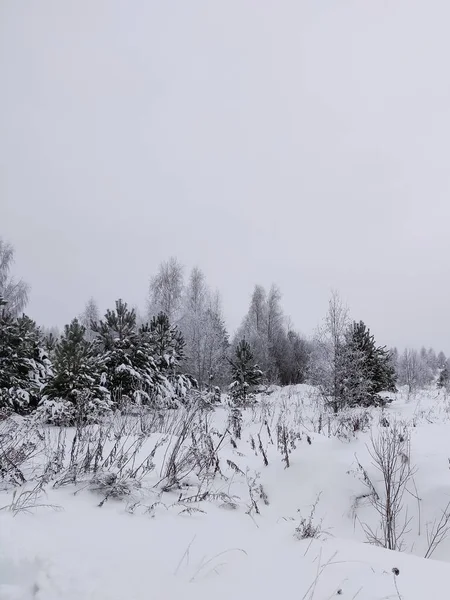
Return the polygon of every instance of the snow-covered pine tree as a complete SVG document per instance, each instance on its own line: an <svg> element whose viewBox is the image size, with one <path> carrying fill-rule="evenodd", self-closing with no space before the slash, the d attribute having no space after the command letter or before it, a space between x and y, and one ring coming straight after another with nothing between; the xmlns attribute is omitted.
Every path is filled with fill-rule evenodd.
<svg viewBox="0 0 450 600"><path fill-rule="evenodd" d="M54 352L53 371L43 390L44 395L39 408L41 415L49 422L60 425L72 425L79 422L94 422L111 410L110 392L101 384L103 367L101 358L95 351L93 344L86 339L86 331L84 326L75 318L70 324L66 326L63 334L56 344Z"/></svg>
<svg viewBox="0 0 450 600"><path fill-rule="evenodd" d="M444 389L448 390L450 386L450 361L446 360L444 365L442 369L440 371L437 384L438 388Z"/></svg>
<svg viewBox="0 0 450 600"><path fill-rule="evenodd" d="M365 346L365 340L359 337L360 331L358 324L354 323L348 327L345 335L344 342L341 346L337 358L338 369L337 374L337 380L340 402L340 408L360 406L369 406L372 402L372 370Z"/></svg>
<svg viewBox="0 0 450 600"><path fill-rule="evenodd" d="M254 399L254 391L256 387L262 380L263 374L258 365L254 364L254 358L250 346L244 338L238 345L236 349L234 360L230 361L231 365L232 381L230 388L231 396L236 404L245 404Z"/></svg>
<svg viewBox="0 0 450 600"><path fill-rule="evenodd" d="M150 340L152 345L153 355L155 362L160 371L165 375L174 373L181 363L184 357L185 342L181 333L177 327L170 324L168 316L164 313L160 313L152 319L149 325Z"/></svg>
<svg viewBox="0 0 450 600"><path fill-rule="evenodd" d="M46 379L51 370L51 365L43 348L39 329L33 321L25 316L14 318L12 313L8 311L6 302L2 299L2 310L0 310L0 407L9 409L21 414L25 414L36 408L40 397L40 393Z"/></svg>
<svg viewBox="0 0 450 600"><path fill-rule="evenodd" d="M447 360L446 356L443 351L440 351L437 357L436 361L437 365L437 368L442 369L446 366L447 362Z"/></svg>
<svg viewBox="0 0 450 600"><path fill-rule="evenodd" d="M129 401L133 401L139 403L148 401L154 385L156 369L149 349L144 347L142 337L136 329L136 311L128 309L127 303L119 299L116 303L115 311L108 309L103 320L92 324L92 328L96 335L95 346L102 357L106 372L106 386L109 390L113 401L119 404Z"/></svg>
<svg viewBox="0 0 450 600"><path fill-rule="evenodd" d="M166 314L160 313L151 320L150 324L141 328L141 333L148 345L159 376L155 382L155 386L152 394L155 402L160 405L176 405L177 402L185 400L188 392L192 387L197 385L196 381L181 372L181 367L184 356L185 343L182 334L176 326L170 324L169 319Z"/></svg>
<svg viewBox="0 0 450 600"><path fill-rule="evenodd" d="M60 336L52 331L43 331L42 340L44 348L50 360L53 361L54 355L56 348L57 343Z"/></svg>

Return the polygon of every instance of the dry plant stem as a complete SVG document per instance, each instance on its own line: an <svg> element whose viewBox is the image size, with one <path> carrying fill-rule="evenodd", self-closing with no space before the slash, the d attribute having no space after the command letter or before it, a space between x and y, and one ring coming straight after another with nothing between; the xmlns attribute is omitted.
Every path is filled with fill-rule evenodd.
<svg viewBox="0 0 450 600"><path fill-rule="evenodd" d="M314 580L306 591L301 600L306 600L307 596L311 600L313 599L317 583L324 571L330 564L336 564L332 561L337 555L336 551L325 564L321 564L322 553L322 549L321 549L318 556L318 566L315 579Z"/></svg>
<svg viewBox="0 0 450 600"><path fill-rule="evenodd" d="M245 552L245 550L238 548L234 548L232 549L226 550L217 554L209 559L208 559L205 563L203 559L199 567L190 580L190 582L196 581L195 580L199 573L215 559L231 552L240 552L247 556L247 552Z"/></svg>
<svg viewBox="0 0 450 600"><path fill-rule="evenodd" d="M196 538L195 534L191 541L188 545L179 562L176 569L175 570L174 575L177 575L180 568L185 558L189 561L189 557L190 549Z"/></svg>
<svg viewBox="0 0 450 600"><path fill-rule="evenodd" d="M443 511L439 521L435 520L431 529L432 530L427 529L427 539L428 547L424 558L430 558L437 548L445 539L448 535L450 530L450 501Z"/></svg>

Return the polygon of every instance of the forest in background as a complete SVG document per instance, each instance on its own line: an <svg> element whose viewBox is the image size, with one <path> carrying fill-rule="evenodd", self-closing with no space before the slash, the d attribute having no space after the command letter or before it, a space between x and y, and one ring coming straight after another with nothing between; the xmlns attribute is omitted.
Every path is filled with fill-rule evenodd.
<svg viewBox="0 0 450 600"><path fill-rule="evenodd" d="M14 252L12 245L0 240L0 409L25 414L36 411L48 422L73 424L76 419L94 420L115 408L133 404L161 408L176 407L195 398L206 404L221 402L223 394L236 406L248 404L262 386L309 383L318 387L335 413L345 406L368 406L386 402L381 393L394 391L404 385L411 392L435 382L443 388L449 385L449 361L443 352L432 349L406 349L402 352L378 345L365 322L353 320L337 292L331 294L327 313L311 339L302 335L283 311L281 290L274 284L267 290L256 284L251 296L248 310L235 334L231 337L226 327L220 294L210 288L201 269L194 267L185 280L183 266L175 257L163 262L151 280L144 315L120 298L102 315L94 298L89 299L84 308L62 331L41 327L24 313L30 292L28 284L12 275Z"/></svg>

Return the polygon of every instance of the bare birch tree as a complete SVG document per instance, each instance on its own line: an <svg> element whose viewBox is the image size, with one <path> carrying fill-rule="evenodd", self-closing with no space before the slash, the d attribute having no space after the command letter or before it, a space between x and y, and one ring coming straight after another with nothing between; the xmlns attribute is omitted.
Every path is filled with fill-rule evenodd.
<svg viewBox="0 0 450 600"><path fill-rule="evenodd" d="M3 306L3 310L14 316L19 316L23 311L28 301L29 286L22 280L16 280L10 276L11 267L14 261L14 250L12 246L4 241L0 237L0 296L5 304Z"/></svg>
<svg viewBox="0 0 450 600"><path fill-rule="evenodd" d="M165 313L171 323L176 323L180 317L180 313L183 291L183 267L175 257L171 257L168 261L161 263L157 274L151 280L150 284L148 308L149 319L160 312Z"/></svg>
<svg viewBox="0 0 450 600"><path fill-rule="evenodd" d="M100 321L100 312L97 304L94 298L92 296L86 304L84 310L80 316L80 320L81 324L85 327L85 337L87 341L92 341L96 335L92 328L92 324Z"/></svg>
<svg viewBox="0 0 450 600"><path fill-rule="evenodd" d="M318 385L326 399L330 401L333 410L337 413L343 404L341 380L343 353L345 345L345 334L349 325L349 309L343 302L337 291L332 291L326 315L322 326L318 328L314 342L314 357L312 374L314 382Z"/></svg>
<svg viewBox="0 0 450 600"><path fill-rule="evenodd" d="M226 357L228 346L228 337L223 318L219 293L213 294L206 283L204 275L198 268L194 268L191 273L187 287L185 291L183 302L183 312L180 325L186 344L186 362L188 370L196 379L200 388L210 385L219 385L223 383L227 366Z"/></svg>

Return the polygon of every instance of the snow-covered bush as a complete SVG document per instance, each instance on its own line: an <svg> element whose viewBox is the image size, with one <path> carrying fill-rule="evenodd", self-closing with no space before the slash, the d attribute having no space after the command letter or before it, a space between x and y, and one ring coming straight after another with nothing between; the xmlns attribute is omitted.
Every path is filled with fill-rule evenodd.
<svg viewBox="0 0 450 600"><path fill-rule="evenodd" d="M367 409L345 409L336 415L332 432L335 436L348 441L359 434L369 430L371 426L373 418L372 413Z"/></svg>
<svg viewBox="0 0 450 600"><path fill-rule="evenodd" d="M300 521L296 528L294 534L296 538L300 540L309 539L317 539L321 537L323 533L322 524L323 526L322 520L317 521L315 517L316 510L320 499L320 493L316 499L307 518L300 515ZM298 511L300 514L300 510Z"/></svg>
<svg viewBox="0 0 450 600"><path fill-rule="evenodd" d="M213 410L221 401L221 393L220 389L216 387L216 388L201 391L195 388L190 390L186 397L186 404L190 404L197 403L201 409L206 410Z"/></svg>
<svg viewBox="0 0 450 600"><path fill-rule="evenodd" d="M111 414L114 406L108 397L98 398L92 396L89 391L78 393L76 401L72 401L65 399L44 397L35 413L36 420L49 424L57 426L73 426L79 424L85 424L98 423L105 417Z"/></svg>

